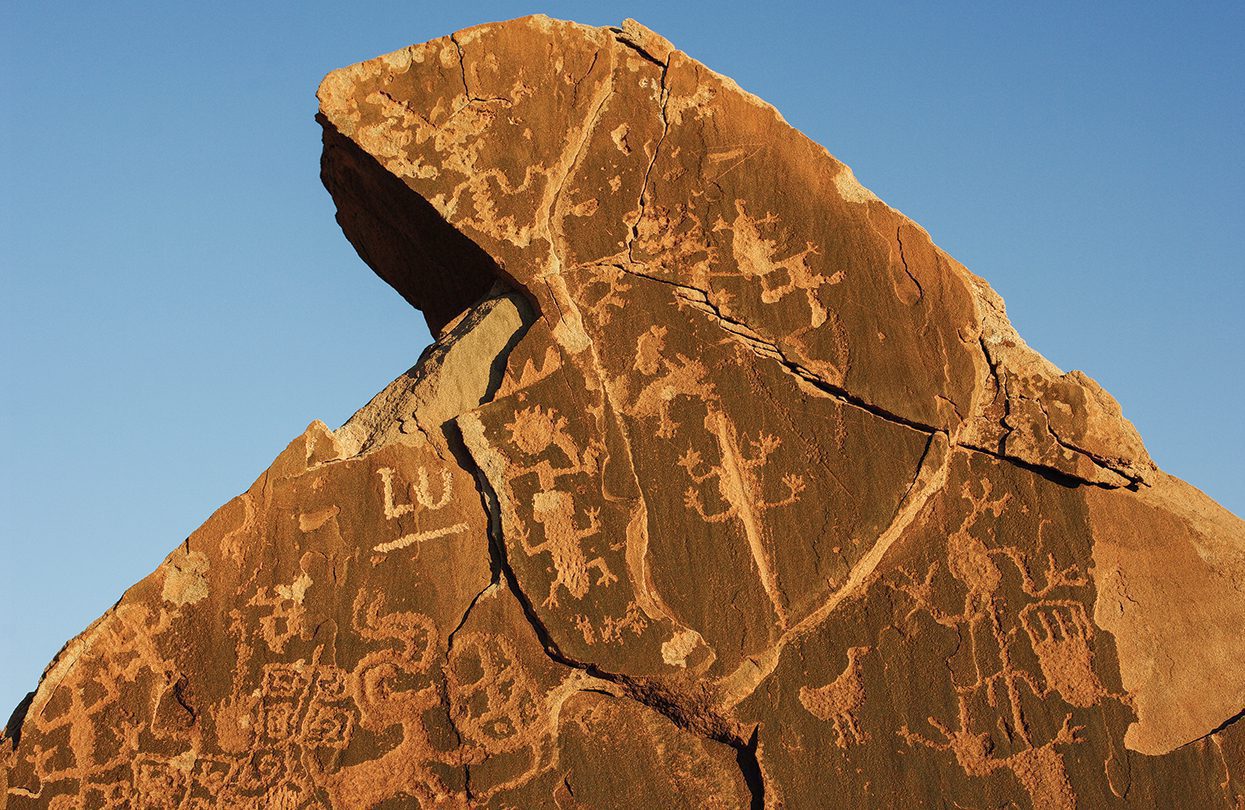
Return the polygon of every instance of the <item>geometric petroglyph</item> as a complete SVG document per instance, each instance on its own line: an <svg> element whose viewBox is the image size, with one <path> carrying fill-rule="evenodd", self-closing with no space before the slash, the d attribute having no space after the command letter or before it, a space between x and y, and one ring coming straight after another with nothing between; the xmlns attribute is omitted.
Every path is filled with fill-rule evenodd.
<svg viewBox="0 0 1245 810"><path fill-rule="evenodd" d="M514 642L502 636L473 632L456 634L446 670L448 692L455 726L465 739L481 747L486 754L509 752L534 743L543 714L542 694L535 681L519 662Z"/></svg>

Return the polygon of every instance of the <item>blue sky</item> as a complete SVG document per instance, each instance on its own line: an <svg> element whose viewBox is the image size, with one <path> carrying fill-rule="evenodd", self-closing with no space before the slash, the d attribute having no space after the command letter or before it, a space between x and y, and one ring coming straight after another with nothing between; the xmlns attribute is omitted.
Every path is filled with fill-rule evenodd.
<svg viewBox="0 0 1245 810"><path fill-rule="evenodd" d="M0 615L0 715L17 703L61 645L101 613L223 502L247 487L287 442L316 417L335 427L416 359L429 338L419 315L370 273L340 234L319 177L314 91L324 72L479 22L537 12L603 25L635 17L777 106L789 120L851 165L862 182L927 228L936 241L1002 292L1020 334L1063 369L1082 368L1118 397L1162 467L1202 488L1239 514L1245 513L1245 429L1239 416L1245 388L1245 57L1239 43L1245 12L1241 3L851 4L751 3L145 3L5 4L0 11L0 274L0 407L9 435L0 476L0 564L6 608Z"/></svg>

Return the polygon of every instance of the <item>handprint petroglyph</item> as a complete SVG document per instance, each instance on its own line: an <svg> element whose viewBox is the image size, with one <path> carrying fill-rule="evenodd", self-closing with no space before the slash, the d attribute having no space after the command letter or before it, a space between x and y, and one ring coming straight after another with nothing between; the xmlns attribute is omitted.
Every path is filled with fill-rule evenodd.
<svg viewBox="0 0 1245 810"><path fill-rule="evenodd" d="M1022 625L1037 656L1040 668L1048 688L1055 691L1070 705L1082 708L1090 707L1107 697L1124 700L1123 696L1115 695L1107 690L1094 670L1092 644L1094 637L1094 631L1082 603L1071 600L1052 600L1027 604L1020 613Z"/></svg>
<svg viewBox="0 0 1245 810"><path fill-rule="evenodd" d="M996 546L996 527L1013 499L1009 492L996 497L989 478L963 484L960 494L969 507L959 526L947 536L946 572L963 590L963 603L959 614L941 608L935 595L946 590L934 584L942 576L939 562L933 561L922 578L905 569L890 586L912 600L907 619L922 613L943 627L955 630L967 643L974 676L970 683L952 683L958 706L958 727L954 730L932 716L928 721L945 739L939 743L903 727L899 733L908 743L953 752L961 768L970 776L984 776L1003 768L1011 771L1032 798L1035 806L1061 808L1075 806L1063 757L1055 748L1080 742L1070 712L1058 732L1042 742L1026 714L1025 694L1041 699L1056 694L1070 707L1084 710L1108 698L1127 704L1127 697L1109 693L1094 670L1092 648L1094 632L1082 602L1072 598L1050 599L1048 595L1061 590L1075 596L1089 581L1077 566L1060 566L1053 552L1048 552L1040 582L1031 574L1028 556L1010 545ZM1037 600L1015 609L1003 585L1010 572L996 560L1011 561L1012 583L1019 579L1019 593ZM1017 647L1027 637L1041 674L1023 668L1026 653ZM995 756L992 732L1000 729L1012 754ZM1049 520L1038 521L1037 548L1044 548L1043 532Z"/></svg>

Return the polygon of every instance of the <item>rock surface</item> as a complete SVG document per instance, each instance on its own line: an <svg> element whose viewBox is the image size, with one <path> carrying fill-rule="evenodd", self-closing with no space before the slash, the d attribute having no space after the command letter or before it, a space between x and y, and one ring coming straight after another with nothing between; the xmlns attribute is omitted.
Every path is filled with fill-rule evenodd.
<svg viewBox="0 0 1245 810"><path fill-rule="evenodd" d="M57 656L0 741L0 795L9 807L424 807L1245 806L1245 552L1244 524L1187 484L1159 472L1113 399L1081 372L1061 373L1018 338L994 293L769 106L630 20L613 30L535 17L478 27L331 73L320 87L324 177L346 235L376 272L425 314L438 342L338 431L313 423L244 494L227 504Z"/></svg>

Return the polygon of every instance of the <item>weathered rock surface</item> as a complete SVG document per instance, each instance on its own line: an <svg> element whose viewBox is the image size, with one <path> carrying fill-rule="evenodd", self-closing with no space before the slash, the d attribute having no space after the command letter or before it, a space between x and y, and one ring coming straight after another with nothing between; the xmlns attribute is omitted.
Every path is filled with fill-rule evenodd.
<svg viewBox="0 0 1245 810"><path fill-rule="evenodd" d="M331 73L320 88L324 176L346 235L377 273L427 316L437 344L337 432L313 423L244 494L229 503L58 655L5 732L0 788L10 807L438 807L1245 806L1245 554L1245 526L1193 488L1158 471L1113 399L1081 372L1061 373L1015 335L997 295L765 104L633 22L602 30L536 17L475 28Z"/></svg>

